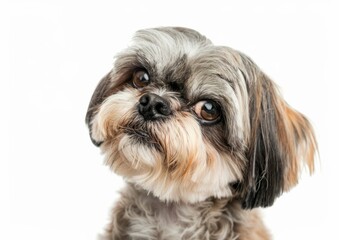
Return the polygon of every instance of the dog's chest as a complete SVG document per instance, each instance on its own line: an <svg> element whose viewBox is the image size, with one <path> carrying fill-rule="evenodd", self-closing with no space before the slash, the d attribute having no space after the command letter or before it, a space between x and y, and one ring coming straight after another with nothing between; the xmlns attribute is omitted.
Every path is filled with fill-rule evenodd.
<svg viewBox="0 0 339 240"><path fill-rule="evenodd" d="M228 212L221 206L216 206L213 202L205 203L201 205L173 204L167 204L160 202L155 198L144 199L141 205L140 203L134 203L134 207L129 209L130 218L129 219L129 227L128 231L131 239L155 239L162 240L183 239L187 240L200 239L236 239L237 237L234 233L234 224L232 218Z"/></svg>

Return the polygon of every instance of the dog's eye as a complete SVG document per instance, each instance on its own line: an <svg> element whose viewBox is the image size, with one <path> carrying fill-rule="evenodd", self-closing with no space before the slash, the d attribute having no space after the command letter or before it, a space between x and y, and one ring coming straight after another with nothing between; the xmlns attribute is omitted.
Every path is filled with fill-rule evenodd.
<svg viewBox="0 0 339 240"><path fill-rule="evenodd" d="M150 83L150 78L147 72L142 70L138 71L136 71L133 75L132 82L135 88L142 88L146 86Z"/></svg>
<svg viewBox="0 0 339 240"><path fill-rule="evenodd" d="M217 103L211 100L204 100L199 102L194 106L194 110L199 119L200 119L204 122L202 123L213 123L219 120L221 115L220 112L221 112L220 107Z"/></svg>

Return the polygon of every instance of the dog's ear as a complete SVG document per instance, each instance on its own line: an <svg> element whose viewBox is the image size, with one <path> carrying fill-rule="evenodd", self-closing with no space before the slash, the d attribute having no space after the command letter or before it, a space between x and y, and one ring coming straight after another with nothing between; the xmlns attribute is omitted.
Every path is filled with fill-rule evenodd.
<svg viewBox="0 0 339 240"><path fill-rule="evenodd" d="M101 143L93 139L92 134L92 120L101 103L110 95L112 82L111 81L111 73L108 73L107 75L103 77L97 86L92 96L87 110L86 117L85 121L88 126L91 140L95 146L100 146Z"/></svg>
<svg viewBox="0 0 339 240"><path fill-rule="evenodd" d="M266 207L272 205L276 197L277 197L297 184L301 169L306 165L311 173L314 171L314 155L317 148L313 130L308 120L300 113L292 109L280 96L275 85L259 68L255 67L251 64L250 82L252 87L249 91L250 107L249 105L251 129L248 147L246 155L248 162L242 188L243 208Z"/></svg>

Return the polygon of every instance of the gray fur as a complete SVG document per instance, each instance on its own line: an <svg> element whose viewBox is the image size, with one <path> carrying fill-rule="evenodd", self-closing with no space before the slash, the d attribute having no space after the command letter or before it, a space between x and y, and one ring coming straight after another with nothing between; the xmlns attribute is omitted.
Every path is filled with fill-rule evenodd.
<svg viewBox="0 0 339 240"><path fill-rule="evenodd" d="M237 230L239 225L249 225L248 228L253 227L249 215L257 215L256 211L250 211L244 212L237 201L230 201L230 199L217 199L211 198L197 204L171 203L161 202L151 194L129 183L121 194L121 198L113 210L112 222L107 229L105 234L100 237L101 240L173 240L177 239L188 240L217 240L221 239L234 240L239 239L240 234Z"/></svg>
<svg viewBox="0 0 339 240"><path fill-rule="evenodd" d="M297 183L300 171L305 163L313 171L313 160L316 144L311 126L305 117L288 106L279 94L273 82L246 55L227 47L213 45L206 37L191 29L168 27L142 30L137 32L130 47L117 55L112 71L100 82L92 97L86 117L93 143L100 146L105 156L106 164L116 173L123 176L129 184L121 193L121 197L113 209L111 222L106 232L100 239L107 240L134 240L138 239L181 240L264 240L271 239L256 210L244 210L259 207L272 205L275 199ZM156 94L168 103L171 113L158 120L145 120L137 110L141 99L146 94ZM207 124L199 120L194 107L204 100L212 101L220 106L220 119L212 124ZM149 74L150 84L141 88L135 87L131 82L132 75L141 69Z"/></svg>

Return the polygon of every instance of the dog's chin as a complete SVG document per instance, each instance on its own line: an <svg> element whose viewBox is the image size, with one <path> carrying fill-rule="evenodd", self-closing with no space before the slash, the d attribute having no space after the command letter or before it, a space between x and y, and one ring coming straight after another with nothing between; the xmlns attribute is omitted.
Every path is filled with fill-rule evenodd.
<svg viewBox="0 0 339 240"><path fill-rule="evenodd" d="M172 131L160 131L154 130L149 132L144 130L136 130L128 128L108 141L104 143L102 148L106 156L106 164L109 165L114 172L124 177L127 181L137 185L156 196L161 200L171 202L170 201L192 203L202 201L212 196L219 198L232 196L232 191L230 183L241 179L242 168L226 153L220 153L207 142L205 142L199 130L194 137L187 136L183 136L177 128L172 128ZM192 131L192 129L186 129L185 131ZM199 138L202 142L199 145Z"/></svg>

